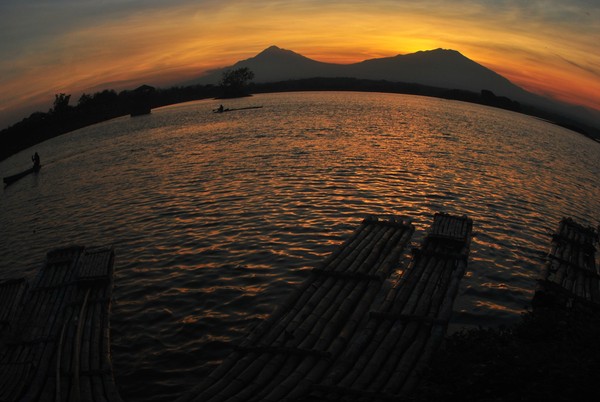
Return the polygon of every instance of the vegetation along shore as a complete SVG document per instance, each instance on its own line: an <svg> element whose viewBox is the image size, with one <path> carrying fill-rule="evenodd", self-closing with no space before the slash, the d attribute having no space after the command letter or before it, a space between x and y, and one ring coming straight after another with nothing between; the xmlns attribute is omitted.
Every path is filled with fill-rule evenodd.
<svg viewBox="0 0 600 402"><path fill-rule="evenodd" d="M127 90L118 92L109 89L92 94L82 94L75 106L71 105L71 95L62 93L56 95L52 107L46 112L36 112L0 132L0 160L43 141L74 130L110 119L131 114L137 105L140 97L138 90ZM250 83L245 90L249 93L261 93L307 91L351 91L396 93L436 97L475 103L511 110L544 119L582 134L596 140L600 140L600 128L591 127L560 115L522 104L505 97L499 96L488 90L483 90L479 93L462 90L453 90L416 84L351 78L311 78L267 83ZM223 97L225 89L217 85L192 85L163 89L159 88L148 91L148 86L144 86L144 101L152 108L196 100Z"/></svg>

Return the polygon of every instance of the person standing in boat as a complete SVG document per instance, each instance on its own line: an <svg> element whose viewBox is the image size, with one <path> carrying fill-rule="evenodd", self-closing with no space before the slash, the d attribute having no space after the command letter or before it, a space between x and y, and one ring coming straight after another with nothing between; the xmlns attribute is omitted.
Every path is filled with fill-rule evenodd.
<svg viewBox="0 0 600 402"><path fill-rule="evenodd" d="M40 166L40 158L37 152L34 152L36 153L32 156L32 160L34 164L34 169L38 169Z"/></svg>

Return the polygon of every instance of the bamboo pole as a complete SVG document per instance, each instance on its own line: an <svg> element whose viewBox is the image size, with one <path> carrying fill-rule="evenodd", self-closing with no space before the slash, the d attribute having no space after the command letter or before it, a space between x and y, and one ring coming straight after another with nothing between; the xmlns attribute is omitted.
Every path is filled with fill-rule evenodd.
<svg viewBox="0 0 600 402"><path fill-rule="evenodd" d="M336 281L331 278L327 278L321 285L313 287L314 293L308 294L307 297L301 299L291 310L287 320L285 319L275 325L275 334L280 338L285 335L285 331L292 331L302 322L303 318L300 312L303 309L311 311L319 304L326 293L335 285ZM355 243L350 244L351 249L339 254L339 258L331 270L342 271L346 270L349 264L358 261L360 248L365 242L370 240L374 234L373 227L363 229L363 236L357 236ZM272 343L271 337L263 336L267 338L266 344ZM374 223L369 226L375 226Z"/></svg>
<svg viewBox="0 0 600 402"><path fill-rule="evenodd" d="M111 360L110 322L112 292L114 284L113 270L114 268L112 262L111 267L110 283L104 290L104 296L107 302L102 305L100 309L99 321L99 328L96 336L99 347L103 352L99 357L99 363L103 373L96 383L102 385L105 391L103 395L109 402L122 402L121 398L118 392ZM106 402L103 397L99 402ZM96 388L100 391L102 388Z"/></svg>
<svg viewBox="0 0 600 402"><path fill-rule="evenodd" d="M81 400L80 383L80 359L83 329L85 323L87 312L87 302L91 291L88 289L85 294L78 317L77 327L73 360L72 384L70 392L70 398L77 401Z"/></svg>
<svg viewBox="0 0 600 402"><path fill-rule="evenodd" d="M565 272L566 272L560 285L564 289L570 292L572 287L573 282L574 268L569 264L561 264L565 266Z"/></svg>
<svg viewBox="0 0 600 402"><path fill-rule="evenodd" d="M416 321L411 321L404 325L404 331L395 339L390 339L390 350L382 364L379 370L374 370L365 377L365 379L369 378L364 386L373 391L378 391L388 380L389 376L393 373L396 366L409 346L415 338L419 329L423 324ZM417 317L426 316L431 304L435 302L434 293L438 285L439 278L445 274L444 261L436 258L434 262L435 267L426 287L420 296L417 304L411 314Z"/></svg>
<svg viewBox="0 0 600 402"><path fill-rule="evenodd" d="M81 373L90 373L90 354L92 353L91 346L91 336L93 320L94 306L98 298L97 289L90 289L90 298L88 299L81 341L80 356L80 374L79 372L80 393L83 400L87 400L94 401L92 391L91 377L89 374L81 376Z"/></svg>
<svg viewBox="0 0 600 402"><path fill-rule="evenodd" d="M381 385L387 380L385 373L389 373L391 369L395 364L395 360L397 360L406 346L410 343L413 336L418 327L417 323L409 323L405 327L403 332L391 355L393 359L388 359L381 370L376 371L373 369L370 374L371 379L376 374L383 371L384 375L380 375L378 379L371 383L372 390L378 390ZM441 274L436 277L428 278L428 285L422 293L418 289L410 296L419 295L419 297L413 297L408 301L413 300L418 301L420 304L416 306L413 313L419 316L424 313L428 307L430 299L440 300L439 288L445 286L439 282L447 282L442 278L444 261L436 261L437 269L435 270ZM410 304L404 306L403 310L404 314L413 310ZM367 384L370 380L366 376L364 380ZM446 231L454 229L446 227ZM423 283L423 275L419 282ZM438 296L435 296L437 290Z"/></svg>
<svg viewBox="0 0 600 402"><path fill-rule="evenodd" d="M447 323L442 325L434 325L431 332L429 339L425 345L420 359L401 388L396 384L392 382L388 383L388 390L393 388L396 392L400 391L400 395L407 395L416 385L423 369L431 359L434 353L442 342L447 327ZM458 291L460 281L466 269L466 259L458 259L456 268L452 271L447 289L439 307L438 316L442 322L448 322L452 313L452 308L454 300ZM463 249L464 254L468 253L470 241L470 227L467 233L467 241ZM403 375L403 376L408 372L405 370Z"/></svg>
<svg viewBox="0 0 600 402"><path fill-rule="evenodd" d="M370 231L375 226L372 221L364 220L360 226L354 231L350 237L339 246L321 263L317 266L323 269L330 265L334 265L345 257L350 251L356 247L356 246Z"/></svg>
<svg viewBox="0 0 600 402"><path fill-rule="evenodd" d="M359 268L363 266L369 266L374 259L378 258L379 251L381 247L379 241L380 239L384 239L387 234L387 229L380 232L381 235L373 238L373 244L369 245L370 247L364 249L361 253L360 259L350 266L349 270L353 272L362 272L366 269ZM318 338L319 335L327 323L331 327L330 319L336 311L334 307L335 306L332 301L327 300L320 305L324 307L314 312L316 316L321 317L320 324L312 333L314 339ZM350 294L351 296L356 294L356 290L365 287L358 281L351 281L345 283L343 289L346 295ZM313 344L309 342L304 342L300 345L304 347L308 347ZM340 301L342 302L341 307L349 299L344 296ZM323 312L325 307L327 314Z"/></svg>
<svg viewBox="0 0 600 402"><path fill-rule="evenodd" d="M304 357L296 355L290 356L277 356L277 358L273 360L271 365L261 372L260 377L263 381L256 381L257 385L263 384L260 390L254 399L257 400L263 400L263 398L271 392L294 371ZM269 376L269 372L277 370L275 376Z"/></svg>
<svg viewBox="0 0 600 402"><path fill-rule="evenodd" d="M364 249L364 244L369 244L374 236L382 229L381 225L376 221L372 221L367 225L355 239L355 240L346 246L339 252L338 257L329 264L323 269L338 270L338 266L344 267L349 265L349 260L352 261L358 254L363 247Z"/></svg>
<svg viewBox="0 0 600 402"><path fill-rule="evenodd" d="M279 376L281 380L284 380L293 370L298 364L301 359L296 357L294 357L288 361L284 369L281 370ZM317 331L312 333L310 338L305 339L299 346L306 348L312 346L316 340L320 337L320 333L321 332ZM329 313L327 316L328 320L325 321L328 323L331 316L336 313L338 304L332 307L334 308L329 309ZM352 289L347 286L346 294ZM346 296L342 296L339 301L345 300ZM290 365L290 360L292 361ZM277 384L277 381L274 383Z"/></svg>
<svg viewBox="0 0 600 402"><path fill-rule="evenodd" d="M427 285L431 275L435 268L436 262L435 257L431 257L427 255L422 255L420 263L425 264L425 268L424 273L419 279L414 290L411 293L401 310L402 314L411 314L414 310L417 303L420 298L423 291Z"/></svg>
<svg viewBox="0 0 600 402"><path fill-rule="evenodd" d="M340 355L352 334L354 333L361 317L365 315L369 308L380 286L375 283L369 283L368 287L360 299L351 307L350 303L347 304L348 308L346 311L340 308L340 316L345 317L352 313L345 323L341 322L340 324L345 324L341 331L330 327L330 335L324 330L322 337L317 345L317 350L329 344L328 350L334 359ZM288 398L293 399L306 395L310 390L310 385L322 380L323 376L328 368L331 366L331 362L326 360L315 361L315 362L304 363L294 373L304 373L296 376L299 380L290 388ZM336 336L337 332L341 334Z"/></svg>
<svg viewBox="0 0 600 402"><path fill-rule="evenodd" d="M549 252L547 258L546 264L544 264L544 268L541 273L541 278L552 282L555 276L557 267L554 265L557 263L552 257L557 255L557 250L559 246L559 240L553 239L551 243L551 247ZM561 221L557 230L554 234L559 234L563 230L565 223L564 221Z"/></svg>
<svg viewBox="0 0 600 402"><path fill-rule="evenodd" d="M356 378L368 363L374 352L377 344L383 340L384 336L388 333L392 323L386 320L370 319L367 325L366 330L359 334L349 346L343 358L339 368L331 374L330 379L333 382L339 382L341 386L348 387L353 384ZM419 263L422 257L418 257L417 261L413 260L404 274L402 278L405 282L399 291L393 290L393 293L397 294L397 298L394 302L393 307L402 309L414 288L423 274L427 264Z"/></svg>
<svg viewBox="0 0 600 402"><path fill-rule="evenodd" d="M357 270L356 266L362 264L369 254L369 243L378 238L384 233L380 230L373 230L365 240L358 246L362 245L362 249L358 247L346 258L341 262L335 271L348 271L352 272ZM317 315L322 314L324 308L328 308L329 306L321 302L332 289L329 287L323 287L312 299L308 301L306 305L302 306L300 310L304 310L313 313L308 325L306 325L302 328L310 329L314 323ZM295 331L295 328L299 327L307 321L303 319L302 314L297 314L295 319L286 327L287 331ZM333 285L333 291L332 298L344 287L341 285L335 286L336 280L327 281L328 284Z"/></svg>
<svg viewBox="0 0 600 402"><path fill-rule="evenodd" d="M201 390L200 396L202 401L208 401L224 389L231 385L232 381L251 364L256 360L260 358L260 353L255 352L243 353L234 353L231 355L239 356L239 359L235 360L232 365L219 376L214 382L204 389Z"/></svg>
<svg viewBox="0 0 600 402"><path fill-rule="evenodd" d="M60 367L61 359L61 355L65 333L68 320L65 320L63 324L57 348L56 369L56 385L55 390L56 388L55 399L57 401L62 401L61 390L61 365Z"/></svg>
<svg viewBox="0 0 600 402"><path fill-rule="evenodd" d="M371 348L374 349L369 355L368 362L360 373L353 382L357 388L365 388L371 380L373 375L377 372L391 352L392 347L395 343L393 340L397 339L405 329L405 323L401 321L395 321L380 342L374 342ZM420 262L426 264L424 271L408 299L400 311L404 314L411 314L418 299L415 295L420 294L434 269L435 262L431 259L422 258ZM346 386L351 384L345 385L346 380L340 384Z"/></svg>
<svg viewBox="0 0 600 402"><path fill-rule="evenodd" d="M235 395L233 401L241 401L250 399L259 400L263 399L262 395L267 394L278 383L284 378L282 365L286 365L291 358L297 362L300 358L297 356L286 356L282 354L278 354L272 359L269 362L265 367L243 391ZM294 367L298 364L296 363L291 366Z"/></svg>
<svg viewBox="0 0 600 402"><path fill-rule="evenodd" d="M24 345L17 344L0 355L0 360L3 364L0 369L4 367L7 372L0 376L0 395L6 400L13 400L11 394L16 392L25 386L28 374L26 362L31 360L30 357L33 353L31 345ZM11 331L11 337L25 337L22 339L27 339L27 333L31 328L27 325L30 321L32 313L32 309L25 305L21 314L20 319L12 324L16 327ZM38 294L34 294L34 298L41 296Z"/></svg>
<svg viewBox="0 0 600 402"><path fill-rule="evenodd" d="M56 386L55 382L51 381L51 377L47 377L45 381L39 383L39 386L37 400L51 400L56 393L55 386ZM53 335L56 335L56 339L58 340L58 334L52 334L43 330L43 338L48 340L44 341L52 344L45 344L43 349L55 349L57 348L53 342L55 338ZM61 289L53 289L48 296L51 301L47 304L55 303L55 297L58 292L63 290ZM54 322L54 318L48 317L48 321L43 324L46 329ZM61 318L64 314L61 308L60 314ZM52 307L49 311L50 314L52 314ZM48 364L48 371L50 368L50 364Z"/></svg>
<svg viewBox="0 0 600 402"><path fill-rule="evenodd" d="M337 312L342 308L344 301L348 300L349 297L352 297L353 292L362 285L359 281L344 281L341 291L332 296L340 296L336 298L332 297L324 299L324 303L320 305L321 309L313 314L313 319L315 322L308 323L315 325L310 325L310 332L305 329L306 336L301 338L299 345L302 348L310 348L316 343L325 329L331 325L331 321Z"/></svg>
<svg viewBox="0 0 600 402"><path fill-rule="evenodd" d="M18 346L18 350L10 355L9 364L4 365L8 370L8 374L2 377L3 383L0 383L0 395L3 399L8 401L17 400L26 386L29 373L31 370L31 365L26 364L27 355L30 351L30 347L26 349Z"/></svg>
<svg viewBox="0 0 600 402"><path fill-rule="evenodd" d="M373 242L365 252L368 256L363 263L355 265L351 268L351 272L357 272L368 273L377 267L377 262L385 256L384 252L389 244L395 233L399 232L399 229L394 227L389 227L383 226L383 230L381 231L381 235L373 239Z"/></svg>
<svg viewBox="0 0 600 402"><path fill-rule="evenodd" d="M390 380L383 388L383 392L396 395L398 393L398 389L406 382L407 378L410 374L410 370L417 364L418 359L424 348L428 339L429 328L423 325L421 325L414 337L407 345L406 351L403 353L396 369L390 376ZM413 326L418 327L418 324L411 323Z"/></svg>
<svg viewBox="0 0 600 402"><path fill-rule="evenodd" d="M446 214L442 214L441 216L442 222L442 231L441 235L447 237L451 236L450 235L450 220Z"/></svg>
<svg viewBox="0 0 600 402"><path fill-rule="evenodd" d="M42 291L47 297L49 309L44 309L45 318L39 314L34 318L36 330L32 331L33 336L43 339L48 339L53 333L54 328L61 328L57 318L65 300L69 301L70 287L53 287L48 291L44 290ZM54 352L53 344L48 342L42 342L39 355L36 353L37 368L34 376L29 384L27 394L22 398L23 402L36 400L46 380L46 374L51 362L50 360ZM57 285L61 285L68 282L70 274L74 271L74 267L78 259L78 256L63 269L56 267L52 267L50 274L52 278L49 285L53 286ZM42 278L46 275L42 275L39 283L48 283ZM35 307L35 311L40 312L39 307ZM50 264L44 267L46 270Z"/></svg>
<svg viewBox="0 0 600 402"><path fill-rule="evenodd" d="M23 346L19 346L19 350L14 361L17 367L13 372L10 377L6 379L8 386L2 393L6 396L6 400L16 400L20 395L21 390L31 382L31 378L35 373L26 362L31 361L33 367L33 361L37 362L36 355L36 347L31 343L34 339L33 334L37 326L37 321L39 318L36 313L37 306L47 304L47 295L41 292L37 292L32 294L27 305L25 304L23 317L20 321L18 337L21 342L25 342ZM41 283L42 278L38 275L36 282Z"/></svg>
<svg viewBox="0 0 600 402"><path fill-rule="evenodd" d="M376 274L380 273L384 276L388 276L390 270L386 263L388 262L388 258L399 243L403 243L403 249L408 241L406 238L408 234L413 235L408 228L396 228L388 239L384 247L381 251L378 258L373 264L371 268L365 272L369 274ZM398 261L394 261L394 265L398 265Z"/></svg>
<svg viewBox="0 0 600 402"><path fill-rule="evenodd" d="M352 303L356 300L357 301L361 300L361 299L364 294L364 284L359 284L360 286L356 287L352 293L351 297L345 299L344 303L339 311L339 316L343 318L349 314L354 307ZM373 293L373 289L378 290L381 286L378 284L369 284L370 290L368 289L371 292L366 295ZM322 339L330 339L331 337L326 331ZM333 331L333 326L329 326L329 332ZM377 258L377 252L371 256ZM324 343L321 339L322 345Z"/></svg>
<svg viewBox="0 0 600 402"><path fill-rule="evenodd" d="M322 306L329 307L326 312L321 311L314 316L318 321L318 322L307 336L299 336L300 340L299 347L304 348L308 348L312 347L322 332L324 327L328 324L338 308L340 301L345 300L349 292L353 290L354 285L345 281L345 285L336 302L333 300L324 299ZM285 365L279 372L278 377L273 383L275 385L286 378L291 374L302 358L296 356L292 356L287 360Z"/></svg>
<svg viewBox="0 0 600 402"><path fill-rule="evenodd" d="M339 267L336 271L356 272L363 262L370 254L372 251L372 245L378 242L385 233L387 231L385 226L378 224L373 230L356 249L341 262Z"/></svg>
<svg viewBox="0 0 600 402"><path fill-rule="evenodd" d="M559 264L555 277L555 281L558 285L563 286L564 281L567 274L567 265L561 261L567 261L568 256L570 253L570 243L566 243L563 247L559 248L559 253L558 257L561 258L558 260Z"/></svg>
<svg viewBox="0 0 600 402"><path fill-rule="evenodd" d="M433 226L436 227L436 231L434 232L429 231L432 236L427 236L430 237L434 237L442 235L444 232L444 223L443 215L439 213L435 213L433 219Z"/></svg>
<svg viewBox="0 0 600 402"><path fill-rule="evenodd" d="M315 356L307 356L302 362L287 379L276 385L276 387L269 393L263 397L263 401L268 402L277 402L283 400L288 393L295 387L318 360Z"/></svg>
<svg viewBox="0 0 600 402"><path fill-rule="evenodd" d="M576 257L578 261L577 263L576 276L575 276L573 289L575 294L580 297L586 298L584 289L585 273L584 271L587 271L585 262L584 261L584 255L583 250L579 249Z"/></svg>
<svg viewBox="0 0 600 402"><path fill-rule="evenodd" d="M370 283L365 292L365 284L360 283L354 289L349 297L345 299L336 314L332 319L329 326L324 329L319 340L316 345L316 350L321 350L331 344L329 350L334 358L338 356L347 342L345 337L336 336L340 331L340 326L344 324L354 326L360 321L359 316L363 315L375 296L381 285ZM288 379L266 396L266 400L276 400L285 396L292 398L306 394L308 391L307 386L320 378L331 363L326 361L316 361L312 356L308 356L295 370ZM379 257L376 253L366 260L368 265L373 258ZM346 318L353 312L355 313L346 322ZM357 303L362 300L363 307ZM348 333L352 333L352 329L348 329Z"/></svg>
<svg viewBox="0 0 600 402"><path fill-rule="evenodd" d="M90 366L91 370L100 372L103 368L101 362L105 360L110 363L110 350L102 347L102 333L104 328L109 329L109 321L110 299L112 291L112 271L109 278L111 278L106 286L103 286L102 291L98 294L105 302L96 302L94 308L91 341ZM110 374L94 375L91 380L94 397L95 402L108 402L105 396L104 388L107 390L106 394L111 396L111 402L115 402L120 401L120 397L116 399L116 387L113 376L112 365L110 365Z"/></svg>
<svg viewBox="0 0 600 402"><path fill-rule="evenodd" d="M418 357L418 354L424 346L431 330L431 326L427 323L412 322L407 326L407 330L398 341L386 364L383 374L379 376L378 381L373 383L373 390L388 392L393 392L401 386L409 375L410 371ZM415 310L414 314L418 316L437 317L442 302L453 271L455 260L440 260L437 261L437 266L439 273L435 286L425 294L419 305Z"/></svg>
<svg viewBox="0 0 600 402"><path fill-rule="evenodd" d="M448 236L454 239L458 238L458 231L457 227L458 223L458 219L456 219L452 217L447 217L448 223Z"/></svg>
<svg viewBox="0 0 600 402"><path fill-rule="evenodd" d="M438 349L442 342L446 332L447 324L434 324L431 329L431 333L423 350L422 355L414 369L410 373L405 382L400 389L400 395L408 395L416 386L425 368L431 360L436 350ZM454 291L448 287L446 291L451 293ZM447 316L440 319L444 320L449 319ZM438 311L436 316L440 317L440 311Z"/></svg>

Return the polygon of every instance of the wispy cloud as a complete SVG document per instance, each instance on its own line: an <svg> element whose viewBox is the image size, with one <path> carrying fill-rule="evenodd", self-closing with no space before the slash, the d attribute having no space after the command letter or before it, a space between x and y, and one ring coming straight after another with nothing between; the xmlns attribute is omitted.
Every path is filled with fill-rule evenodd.
<svg viewBox="0 0 600 402"><path fill-rule="evenodd" d="M565 62L583 71L591 74L596 76L596 77L600 78L600 68L595 68L591 66L588 66L582 65L557 54L556 56Z"/></svg>

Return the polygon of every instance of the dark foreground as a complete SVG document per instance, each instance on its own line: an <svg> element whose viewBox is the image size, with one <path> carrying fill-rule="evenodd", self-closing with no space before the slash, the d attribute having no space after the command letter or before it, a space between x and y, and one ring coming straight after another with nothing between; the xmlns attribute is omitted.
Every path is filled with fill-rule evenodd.
<svg viewBox="0 0 600 402"><path fill-rule="evenodd" d="M387 280L395 271L414 230L411 224L400 219L366 219L350 238L319 267L314 269L302 285L282 303L274 314L253 331L213 373L199 381L199 385L178 401L182 402L199 401L285 401L314 400L324 401L393 400L410 394L443 338L451 315L453 302L466 267L470 244L472 223L469 218L436 214L428 234L420 248L416 250L401 280L392 286Z"/></svg>
<svg viewBox="0 0 600 402"><path fill-rule="evenodd" d="M600 389L600 278L596 261L596 246L599 240L598 230L578 224L571 219L563 219L552 237L550 251L540 276L530 312L524 314L518 324L510 328L478 329L456 333L446 340L446 346L438 353L419 390L412 398L418 401L458 400L465 401L511 401L518 400L577 401L598 400Z"/></svg>
<svg viewBox="0 0 600 402"><path fill-rule="evenodd" d="M446 346L436 356L419 389L410 400L417 401L573 401L597 400L600 390L599 376L600 370L600 311L574 308L543 308L525 314L517 325L509 328L487 329L477 329L456 333L446 339Z"/></svg>
<svg viewBox="0 0 600 402"><path fill-rule="evenodd" d="M458 286L466 268L472 225L469 218L438 214L420 248L415 250L400 279L392 277L414 230L410 223L392 216L384 221L371 216L283 302L275 313L252 332L214 372L182 391L181 401L431 401L596 400L600 387L600 278L596 262L597 230L564 218L552 238L550 253L540 277L531 309L517 325L509 328L465 330L444 338ZM120 401L113 375L110 353L109 315L113 277L113 249L73 247L53 250L30 288L24 280L0 281L0 401Z"/></svg>

